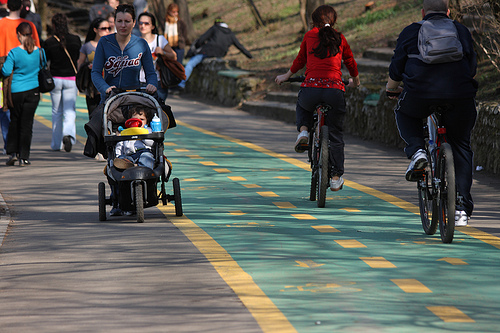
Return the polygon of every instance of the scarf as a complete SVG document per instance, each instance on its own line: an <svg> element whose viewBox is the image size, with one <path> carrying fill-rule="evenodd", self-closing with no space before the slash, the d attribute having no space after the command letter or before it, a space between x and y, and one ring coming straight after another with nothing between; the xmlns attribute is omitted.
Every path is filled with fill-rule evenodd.
<svg viewBox="0 0 500 333"><path fill-rule="evenodd" d="M172 48L173 47L177 47L178 45L179 38L178 34L177 23L178 18L173 16L167 15L167 19L165 25L165 37Z"/></svg>

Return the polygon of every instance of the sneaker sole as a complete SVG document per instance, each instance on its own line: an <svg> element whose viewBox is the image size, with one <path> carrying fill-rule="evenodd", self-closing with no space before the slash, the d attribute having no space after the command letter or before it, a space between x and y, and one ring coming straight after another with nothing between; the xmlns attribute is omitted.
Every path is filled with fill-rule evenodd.
<svg viewBox="0 0 500 333"><path fill-rule="evenodd" d="M72 146L71 139L67 136L66 135L63 139L63 143L64 149L66 152L71 152Z"/></svg>
<svg viewBox="0 0 500 333"><path fill-rule="evenodd" d="M416 162L413 170L408 170L405 175L406 180L409 181L417 181L421 179L426 168L429 162L425 159L421 159Z"/></svg>
<svg viewBox="0 0 500 333"><path fill-rule="evenodd" d="M338 191L342 190L343 189L343 185L339 186L341 187L335 189L330 187L330 190L335 192Z"/></svg>
<svg viewBox="0 0 500 333"><path fill-rule="evenodd" d="M305 152L308 148L308 138L302 137L300 140L296 142L295 146L295 150L297 153L301 153Z"/></svg>

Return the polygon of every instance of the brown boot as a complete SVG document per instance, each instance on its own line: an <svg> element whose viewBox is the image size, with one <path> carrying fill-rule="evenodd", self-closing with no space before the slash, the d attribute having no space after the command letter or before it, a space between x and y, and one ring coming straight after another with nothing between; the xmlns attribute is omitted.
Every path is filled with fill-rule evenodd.
<svg viewBox="0 0 500 333"><path fill-rule="evenodd" d="M123 169L124 170L129 168L134 167L134 163L131 161L127 159L119 158L115 158L113 162L114 166L119 169Z"/></svg>

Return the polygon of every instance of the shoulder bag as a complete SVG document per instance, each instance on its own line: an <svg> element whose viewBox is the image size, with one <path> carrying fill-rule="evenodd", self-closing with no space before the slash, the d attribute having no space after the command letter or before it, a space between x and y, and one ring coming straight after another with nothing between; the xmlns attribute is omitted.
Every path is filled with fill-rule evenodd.
<svg viewBox="0 0 500 333"><path fill-rule="evenodd" d="M42 53L44 53L42 48L39 48L40 62L40 68L38 76L39 86L39 90L42 94L43 93L49 92L53 90L55 86L52 75L46 65L44 67L43 62Z"/></svg>
<svg viewBox="0 0 500 333"><path fill-rule="evenodd" d="M173 61L169 60L163 55L158 55L156 65L160 75L160 80L162 88L166 88L173 87L177 86L180 82L186 78L185 74L185 70L183 65L177 61Z"/></svg>

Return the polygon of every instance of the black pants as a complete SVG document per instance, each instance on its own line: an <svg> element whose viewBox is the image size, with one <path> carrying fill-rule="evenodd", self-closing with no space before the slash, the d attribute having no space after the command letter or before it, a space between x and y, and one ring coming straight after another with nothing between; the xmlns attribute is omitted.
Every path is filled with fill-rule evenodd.
<svg viewBox="0 0 500 333"><path fill-rule="evenodd" d="M331 168L331 176L342 176L344 173L344 145L343 135L344 117L346 112L344 93L342 90L330 88L322 88L304 87L300 89L296 106L296 124L299 131L301 126L306 126L310 132L313 125L313 117L316 106L321 103L325 103L331 106L325 118L325 125L327 125L329 130L329 140L330 144L329 157Z"/></svg>
<svg viewBox="0 0 500 333"><path fill-rule="evenodd" d="M459 209L465 210L470 217L473 210L473 201L470 193L473 177L473 154L470 145L471 132L475 124L477 114L475 102L474 98L445 100L427 99L416 98L403 92L395 110L396 120L400 135L407 145L404 151L409 159L419 149L423 149L425 146L422 124L422 119L424 119L432 113L430 107L437 104L448 104L452 106L451 109L443 113L441 119L442 123L447 129L447 139L452 148L454 159L456 184L458 193L464 198L464 207L458 207Z"/></svg>
<svg viewBox="0 0 500 333"><path fill-rule="evenodd" d="M8 132L6 154L12 154L17 153L21 159L29 159L33 130L33 125L35 112L40 100L40 96L38 88L32 90L16 93L12 93L13 108L10 109L11 120Z"/></svg>
<svg viewBox="0 0 500 333"><path fill-rule="evenodd" d="M100 103L101 101L101 96L100 94L96 94L93 98L88 96L86 96L86 103L88 111L89 120L91 119L92 115L93 112Z"/></svg>

